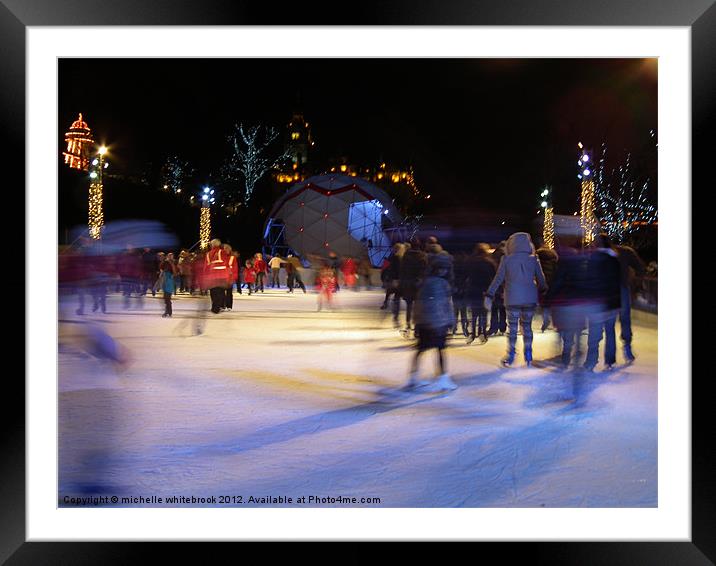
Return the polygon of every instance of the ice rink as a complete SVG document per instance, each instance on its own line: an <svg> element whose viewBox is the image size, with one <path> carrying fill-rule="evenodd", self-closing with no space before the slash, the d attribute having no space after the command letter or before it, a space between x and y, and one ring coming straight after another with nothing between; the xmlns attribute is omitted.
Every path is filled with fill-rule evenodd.
<svg viewBox="0 0 716 566"><path fill-rule="evenodd" d="M124 311L120 295L110 295L107 314L61 315L59 359L59 506L67 496L115 495L121 497L229 497L229 506L347 506L343 503L321 503L321 498L357 498L354 507L649 507L657 506L657 331L655 319L639 315L634 322L636 364L605 373L600 362L594 374L581 377L556 371L550 366L524 368L519 338L517 367L505 369L498 366L507 338L493 336L486 345L466 345L462 335L449 341L448 367L459 389L448 393L406 392L401 389L406 384L413 343L394 330L390 315L379 309L383 292L338 292L336 312L316 312L316 294L286 293L284 288L256 296L234 295L234 311L207 316L202 335L193 335L206 300L180 295L174 302L174 318L162 318L163 301L150 296ZM91 322L97 323L131 352L132 361L121 369L88 355L82 337ZM556 332L541 333L535 317L534 360L546 360L556 354ZM422 358L422 376L434 376L434 352ZM252 502L249 498L292 497L292 504Z"/></svg>

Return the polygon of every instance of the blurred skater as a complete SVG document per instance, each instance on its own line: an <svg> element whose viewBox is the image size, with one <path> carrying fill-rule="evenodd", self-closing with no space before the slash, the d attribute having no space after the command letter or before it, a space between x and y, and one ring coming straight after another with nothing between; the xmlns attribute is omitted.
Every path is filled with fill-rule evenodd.
<svg viewBox="0 0 716 566"><path fill-rule="evenodd" d="M473 254L469 258L467 264L467 279L465 295L465 300L471 311L471 332L466 344L470 344L477 338L479 344L487 343L487 310L484 305L485 294L496 272L496 268L489 253L489 246L483 242L475 245Z"/></svg>
<svg viewBox="0 0 716 566"><path fill-rule="evenodd" d="M172 296L176 291L176 277L178 272L178 268L174 260L173 253L169 252L160 265L160 283L159 287L163 292L163 296L165 308L162 318L172 317Z"/></svg>
<svg viewBox="0 0 716 566"><path fill-rule="evenodd" d="M255 269L251 261L247 259L243 270L243 279L247 289L249 297L253 292L255 283L257 278Z"/></svg>
<svg viewBox="0 0 716 566"><path fill-rule="evenodd" d="M300 260L292 254L288 254L285 266L287 277L287 284L288 288L287 293L293 293L295 287L297 286L301 288L304 294L306 293L306 288L300 272L301 264ZM336 288L337 290L337 283Z"/></svg>
<svg viewBox="0 0 716 566"><path fill-rule="evenodd" d="M330 309L333 309L333 295L336 291L336 278L335 273L328 263L323 263L319 271L317 280L318 300L318 311L322 311L324 299L326 301L327 305Z"/></svg>
<svg viewBox="0 0 716 566"><path fill-rule="evenodd" d="M535 252L538 258L544 274L548 289L551 287L558 262L558 256L556 252L549 248L542 246ZM545 300L545 296L542 292L539 297L542 311L542 319L541 332L545 332L549 327L551 323L551 314L550 309Z"/></svg>
<svg viewBox="0 0 716 566"><path fill-rule="evenodd" d="M210 248L206 255L204 284L208 287L211 298L211 310L214 314L218 314L224 306L225 294L225 289L227 282L227 273L228 258L219 239L212 239L210 243Z"/></svg>
<svg viewBox="0 0 716 566"><path fill-rule="evenodd" d="M263 259L263 255L260 253L256 253L254 257L253 266L254 271L255 275L255 284L254 289L257 294L259 290L264 294L264 281L266 276L268 272L268 267L266 263Z"/></svg>
<svg viewBox="0 0 716 566"><path fill-rule="evenodd" d="M532 322L538 298L538 289L547 291L545 278L529 234L524 232L518 232L510 235L505 247L506 255L502 257L495 276L486 293L487 305L492 301L499 286L504 283L504 298L507 315L508 342L507 353L501 362L505 366L510 366L514 363L518 328L519 323L522 329L525 361L528 366L532 364Z"/></svg>
<svg viewBox="0 0 716 566"><path fill-rule="evenodd" d="M505 334L507 327L507 315L504 300L504 285L501 285L496 291L492 299L491 306L488 310L490 311L490 323L487 335L490 336L498 333ZM501 241L491 254L491 258L495 266L499 265L502 258L505 254L506 241Z"/></svg>
<svg viewBox="0 0 716 566"><path fill-rule="evenodd" d="M642 277L645 273L646 269L643 262L634 249L625 245L618 245L613 247L618 255L618 259L620 263L620 304L619 319L621 330L621 338L623 346L623 354L627 363L631 363L636 359L632 350L631 302L635 276Z"/></svg>
<svg viewBox="0 0 716 566"><path fill-rule="evenodd" d="M224 309L230 311L233 309L233 288L237 278L237 274L238 266L236 257L233 252L232 247L228 244L224 244L223 248L227 258L227 271L226 275L227 279L224 300Z"/></svg>
<svg viewBox="0 0 716 566"><path fill-rule="evenodd" d="M426 254L420 248L420 240L414 239L410 245L410 249L404 253L401 261L400 270L399 295L406 304L406 312L405 327L403 333L407 337L412 327L413 322L412 318L413 306L420 285L425 275L427 264Z"/></svg>
<svg viewBox="0 0 716 566"><path fill-rule="evenodd" d="M280 288L280 280L279 282L280 269L284 261L280 256L276 255L270 259L268 264L271 271L271 288Z"/></svg>
<svg viewBox="0 0 716 566"><path fill-rule="evenodd" d="M592 372L597 364L599 355L599 345L603 336L605 337L604 362L607 369L612 369L616 363L616 347L615 326L621 303L621 272L617 253L612 247L609 237L605 234L599 234L594 240L587 257L587 298L588 349L584 365L584 370Z"/></svg>
<svg viewBox="0 0 716 566"><path fill-rule="evenodd" d="M432 391L453 390L457 387L448 374L444 350L448 333L455 323L454 313L451 296L451 286L448 280L450 274L451 262L447 256L435 257L428 267L428 274L421 285L416 298L415 311L416 330L418 338L409 376L408 388L418 387L425 384L419 377L419 359L422 353L433 348L437 349L439 373L436 380L428 385L425 390Z"/></svg>

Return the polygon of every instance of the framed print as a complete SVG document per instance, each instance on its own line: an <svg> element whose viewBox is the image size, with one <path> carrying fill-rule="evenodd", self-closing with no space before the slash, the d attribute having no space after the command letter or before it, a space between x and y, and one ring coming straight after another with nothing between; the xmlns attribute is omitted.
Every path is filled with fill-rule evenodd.
<svg viewBox="0 0 716 566"><path fill-rule="evenodd" d="M715 9L708 2L656 3L640 12L616 5L587 6L581 15L554 1L536 12L518 4L407 7L395 2L319 16L314 8L265 10L222 2L96 6L6 1L1 8L4 49L2 94L10 186L25 186L26 416L6 423L3 558L10 564L62 561L88 563L136 560L146 548L119 541L496 541L509 557L525 552L541 561L572 563L711 563L714 556L713 468L704 405L710 397L691 376L691 186L705 186L712 107Z"/></svg>

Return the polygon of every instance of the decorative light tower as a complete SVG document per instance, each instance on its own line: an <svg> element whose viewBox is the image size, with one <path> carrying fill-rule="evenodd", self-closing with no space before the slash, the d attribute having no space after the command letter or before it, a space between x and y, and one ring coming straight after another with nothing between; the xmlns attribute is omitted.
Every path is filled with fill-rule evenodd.
<svg viewBox="0 0 716 566"><path fill-rule="evenodd" d="M543 242L546 247L550 249L554 249L554 217L552 199L552 188L546 185L540 194L541 200L540 205L544 210L543 233Z"/></svg>
<svg viewBox="0 0 716 566"><path fill-rule="evenodd" d="M101 238L101 230L104 224L103 211L103 172L109 164L103 159L108 150L105 146L101 146L98 151L97 155L91 162L89 177L90 177L89 198L89 211L88 222L89 234L91 238L97 240Z"/></svg>
<svg viewBox="0 0 716 566"><path fill-rule="evenodd" d="M578 165L580 169L578 176L581 182L581 203L580 226L582 233L582 242L584 247L589 246L594 239L599 227L599 223L594 212L595 208L595 187L593 179L593 170L591 153L584 149L583 144L579 142L579 156Z"/></svg>
<svg viewBox="0 0 716 566"><path fill-rule="evenodd" d="M200 217L199 238L200 236L200 249L205 250L208 248L211 234L211 221L210 208L211 204L215 202L215 199L212 195L214 194L214 190L207 186L205 186L201 194L202 202Z"/></svg>
<svg viewBox="0 0 716 566"><path fill-rule="evenodd" d="M72 168L87 171L89 167L90 159L90 152L94 142L90 129L80 113L77 120L72 123L69 131L65 133L65 140L67 144L66 151L63 152L65 164Z"/></svg>

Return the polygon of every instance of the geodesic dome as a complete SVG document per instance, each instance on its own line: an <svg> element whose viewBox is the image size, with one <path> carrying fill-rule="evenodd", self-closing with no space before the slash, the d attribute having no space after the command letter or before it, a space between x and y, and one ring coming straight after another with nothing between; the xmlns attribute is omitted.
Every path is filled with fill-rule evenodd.
<svg viewBox="0 0 716 566"><path fill-rule="evenodd" d="M398 225L402 219L387 193L364 179L343 175L321 175L309 178L293 186L275 204L265 225L264 240L268 247L273 247L279 239L287 246L302 256L315 255L325 256L332 251L341 256L362 257L366 255L374 266L379 266L390 251L391 243L388 232Z"/></svg>

